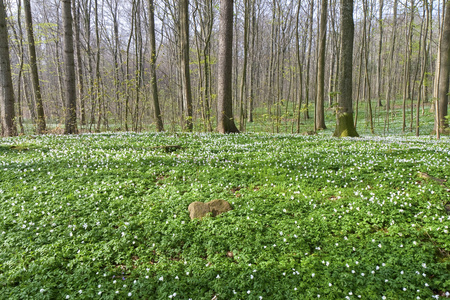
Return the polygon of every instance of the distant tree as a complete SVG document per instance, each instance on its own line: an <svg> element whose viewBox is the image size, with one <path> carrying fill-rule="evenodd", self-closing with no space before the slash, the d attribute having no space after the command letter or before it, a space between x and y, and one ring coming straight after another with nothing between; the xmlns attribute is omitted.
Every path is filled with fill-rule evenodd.
<svg viewBox="0 0 450 300"><path fill-rule="evenodd" d="M73 42L72 16L71 11L71 0L63 0L63 10L62 10L64 30L64 54L65 76L65 95L66 99L65 104L66 104L65 111L65 127L64 134L77 134L76 103L76 92L75 69L74 47Z"/></svg>
<svg viewBox="0 0 450 300"><path fill-rule="evenodd" d="M341 0L340 7L340 12L341 18L340 22L341 38L340 54L339 81L339 86L338 105L336 113L337 122L336 123L336 129L333 136L340 137L347 137L345 136L355 137L359 136L355 128L353 121L352 92L353 45L354 35L353 6L353 0Z"/></svg>
<svg viewBox="0 0 450 300"><path fill-rule="evenodd" d="M32 13L31 12L30 0L24 0L24 8L25 14L26 28L28 40L28 46L30 63L31 75L37 114L36 127L36 133L39 134L45 133L46 129L46 124L43 106L43 102L41 92L37 62L36 50L33 29Z"/></svg>
<svg viewBox="0 0 450 300"><path fill-rule="evenodd" d="M15 118L14 97L9 53L8 34L4 1L0 0L0 105L2 128L3 136L13 136L17 135L17 131L15 123Z"/></svg>
<svg viewBox="0 0 450 300"><path fill-rule="evenodd" d="M233 34L233 0L220 0L220 21L219 38L218 61L218 117L218 131L221 133L238 133L239 131L234 122L232 104L232 56Z"/></svg>
<svg viewBox="0 0 450 300"><path fill-rule="evenodd" d="M148 0L149 29L150 57L150 81L152 92L154 111L154 116L156 123L156 128L158 132L164 131L163 123L160 108L158 96L158 90L156 72L156 52L155 31L154 8L154 0Z"/></svg>

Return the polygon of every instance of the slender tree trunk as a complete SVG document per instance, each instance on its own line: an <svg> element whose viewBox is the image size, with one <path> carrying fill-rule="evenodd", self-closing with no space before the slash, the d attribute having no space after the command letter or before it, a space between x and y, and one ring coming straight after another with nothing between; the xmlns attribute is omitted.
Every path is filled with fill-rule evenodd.
<svg viewBox="0 0 450 300"><path fill-rule="evenodd" d="M303 83L303 66L300 53L300 41L299 34L300 15L301 3L298 3L296 15L296 55L299 81L297 91L298 89L298 97L297 126L297 133L300 133L301 117L302 107L302 103L303 91L302 87Z"/></svg>
<svg viewBox="0 0 450 300"><path fill-rule="evenodd" d="M8 31L6 21L6 14L4 1L0 0L0 104L1 120L3 136L13 136L17 135L17 130L15 122L15 114L13 84L12 85L11 69L9 53Z"/></svg>
<svg viewBox="0 0 450 300"><path fill-rule="evenodd" d="M256 14L255 9L256 11L255 2L250 0L251 6L251 49L250 54L251 52L250 75L250 89L248 102L247 113L247 122L253 122L253 111L254 107L255 89L255 84L256 64L255 60L256 44L255 45L257 33L256 22Z"/></svg>
<svg viewBox="0 0 450 300"><path fill-rule="evenodd" d="M439 13L440 18L438 19L439 23L438 30L439 28L439 44L437 54L435 69L435 73L433 91L433 98L438 100L439 96L439 89L440 73L441 67L440 69L441 57L440 59L441 52L441 48L443 36L443 29L441 24L444 24L445 13L446 9L445 8L445 4L446 0L443 0L444 6L443 10L442 11L442 17ZM439 6L438 8L438 12L440 10ZM438 2L438 7L439 5L439 0Z"/></svg>
<svg viewBox="0 0 450 300"><path fill-rule="evenodd" d="M134 17L133 19L133 23L131 27L132 30L129 36L127 44L126 53L126 66L125 79L126 77L125 84L125 115L125 130L127 131L129 130L128 123L128 119L130 112L130 99L131 89L130 84L131 86L130 67L130 50L134 29Z"/></svg>
<svg viewBox="0 0 450 300"><path fill-rule="evenodd" d="M79 4L77 5L77 0L71 0L73 1L72 5L74 26L76 58L77 64L78 88L78 93L80 108L79 106L80 118L80 125L86 125L85 100L84 89L84 81L83 70L81 49L80 28L80 11Z"/></svg>
<svg viewBox="0 0 450 300"><path fill-rule="evenodd" d="M370 130L372 134L374 134L373 115L372 111L371 96L371 89L369 69L369 50L371 31L371 19L367 20L367 15L369 11L367 0L363 0L364 16L365 21L363 27L363 39L365 63L364 62L365 70L365 84L364 93L365 95L367 90L367 97L368 98L364 97L366 101L367 105L367 120L370 125ZM369 24L369 28L367 30L367 23ZM372 8L370 14L372 16Z"/></svg>
<svg viewBox="0 0 450 300"><path fill-rule="evenodd" d="M384 0L380 0L379 3L379 21L378 19L379 24L380 36L379 40L378 53L377 76L377 93L378 107L382 106L381 96L382 76L381 78L382 72L382 55L383 35L384 23L383 18L383 14Z"/></svg>
<svg viewBox="0 0 450 300"><path fill-rule="evenodd" d="M38 72L37 61L35 43L33 31L33 24L30 4L30 0L24 0L24 6L26 26L28 41L28 46L30 62L31 75L34 92L36 107L37 110L36 133L39 134L45 133L46 129L46 125L44 113L43 104L40 85L39 80L39 74Z"/></svg>
<svg viewBox="0 0 450 300"><path fill-rule="evenodd" d="M232 106L232 67L233 23L233 0L220 0L220 21L219 38L218 71L218 131L221 133L238 133L239 131L234 122Z"/></svg>
<svg viewBox="0 0 450 300"><path fill-rule="evenodd" d="M96 91L97 113L97 124L96 131L100 133L101 127L101 122L105 116L103 116L103 112L102 107L103 96L101 92L101 84L100 61L101 56L100 33L99 15L98 10L98 0L94 0L95 33L96 37L96 61L95 59L96 64L95 73Z"/></svg>
<svg viewBox="0 0 450 300"><path fill-rule="evenodd" d="M416 136L419 136L420 132L419 122L420 114L420 107L421 103L422 91L424 85L427 67L429 47L428 49L427 44L428 31L430 19L430 8L427 0L425 0L424 6L425 4L426 19L425 23L424 36L421 42L423 41L424 55L422 64L421 77L419 84L419 88L417 104L416 111L416 119L415 130Z"/></svg>
<svg viewBox="0 0 450 300"><path fill-rule="evenodd" d="M305 102L306 100L305 107L305 119L309 119L309 109L310 87L310 68L311 60L312 48L313 26L314 3L314 1L311 1L310 7L310 11L309 13L310 19L308 20L309 24L308 37L309 35L308 47L307 64L306 69L306 73Z"/></svg>
<svg viewBox="0 0 450 300"><path fill-rule="evenodd" d="M389 79L387 84L386 99L386 112L384 132L389 131L389 118L393 85L394 74L393 70L394 60L394 55L396 38L397 22L397 10L398 4L397 0L394 0L393 9L393 31L391 39L392 41L389 57L388 74Z"/></svg>
<svg viewBox="0 0 450 300"><path fill-rule="evenodd" d="M357 87L356 97L355 114L354 123L354 127L357 128L358 119L359 113L359 107L361 91L361 83L363 64L363 54L364 44L361 40L360 46L359 53L360 51L359 60L359 70L358 74L357 81L358 86Z"/></svg>
<svg viewBox="0 0 450 300"><path fill-rule="evenodd" d="M406 102L411 96L410 90L411 66L412 41L413 30L414 10L414 0L411 0L411 5L410 20L408 28L406 30L406 34L407 46L405 50L406 60L404 72L404 89L403 93L402 112L402 132L405 132L406 128Z"/></svg>
<svg viewBox="0 0 450 300"><path fill-rule="evenodd" d="M243 61L241 82L240 91L240 95L239 100L240 98L239 128L241 132L244 131L245 121L244 105L246 96L245 90L246 86L247 76L248 49L249 43L249 20L250 16L249 11L250 0L244 0L244 41L243 39L244 45L244 51L243 55L244 55Z"/></svg>
<svg viewBox="0 0 450 300"><path fill-rule="evenodd" d="M189 0L180 0L180 17L181 61L181 68L182 90L185 112L184 128L188 131L193 131L193 113L192 100L191 81L190 77L189 54Z"/></svg>
<svg viewBox="0 0 450 300"><path fill-rule="evenodd" d="M325 72L325 58L327 19L327 8L328 0L322 0L321 10L320 25L320 31L318 39L319 49L318 57L317 80L317 90L315 110L315 130L321 130L326 129L324 111L324 94Z"/></svg>
<svg viewBox="0 0 450 300"><path fill-rule="evenodd" d="M19 67L17 79L17 122L20 129L20 134L25 134L23 123L22 95L22 84L24 60L23 34L22 27L21 13L17 13L17 18L18 32L13 28L14 36L16 40L18 40L19 45L18 46L17 56L19 61ZM22 8L21 1L17 1L17 12L21 12ZM36 121L33 119L33 123Z"/></svg>
<svg viewBox="0 0 450 300"><path fill-rule="evenodd" d="M64 134L77 134L76 106L75 61L74 57L73 34L72 24L71 5L71 0L63 0L63 13L64 35L64 54L65 76L65 84L66 110L65 127Z"/></svg>
<svg viewBox="0 0 450 300"><path fill-rule="evenodd" d="M136 9L135 24L135 57L136 61L135 82L135 104L133 121L134 123L134 131L138 132L139 130L140 119L141 93L142 82L143 66L143 44L141 26L141 0L136 0L135 3Z"/></svg>
<svg viewBox="0 0 450 300"><path fill-rule="evenodd" d="M154 12L154 0L148 0L149 29L150 55L150 82L151 86L153 103L154 111L154 118L156 122L156 128L158 132L164 131L163 121L160 109L158 94L157 78L156 73L156 46Z"/></svg>

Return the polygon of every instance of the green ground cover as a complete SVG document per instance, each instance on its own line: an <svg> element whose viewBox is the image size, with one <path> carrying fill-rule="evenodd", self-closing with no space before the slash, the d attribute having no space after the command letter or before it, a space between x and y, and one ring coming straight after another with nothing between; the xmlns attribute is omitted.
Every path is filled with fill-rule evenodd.
<svg viewBox="0 0 450 300"><path fill-rule="evenodd" d="M91 298L114 299L209 299L294 299L427 299L446 296L450 290L450 217L444 206L450 201L449 183L418 177L418 171L440 179L450 177L450 140L445 137L439 142L429 137L376 137L356 139L332 139L327 131L326 135L310 136L255 134L232 135L202 134L89 134L77 136L30 136L2 139L0 145L0 299L82 299ZM194 201L206 202L214 199L223 199L231 202L234 210L218 217L190 221L187 206ZM181 145L181 149L163 149L161 145Z"/></svg>

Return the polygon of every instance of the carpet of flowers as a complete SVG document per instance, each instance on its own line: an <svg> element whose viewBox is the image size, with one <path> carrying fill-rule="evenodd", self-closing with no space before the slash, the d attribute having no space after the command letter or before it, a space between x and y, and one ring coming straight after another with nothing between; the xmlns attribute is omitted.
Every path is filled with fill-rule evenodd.
<svg viewBox="0 0 450 300"><path fill-rule="evenodd" d="M26 136L0 140L0 299L213 299L425 299L450 297L450 218L444 206L450 201L450 183L420 178L418 171L437 178L450 180L450 139L436 141L429 137L380 137L353 139L337 139L321 136L253 134L232 135L204 134L162 134L107 133L73 136ZM207 202L213 199L225 199L233 205L233 211L217 217L191 221L186 207L193 201ZM180 145L181 149L159 147L165 145Z"/></svg>

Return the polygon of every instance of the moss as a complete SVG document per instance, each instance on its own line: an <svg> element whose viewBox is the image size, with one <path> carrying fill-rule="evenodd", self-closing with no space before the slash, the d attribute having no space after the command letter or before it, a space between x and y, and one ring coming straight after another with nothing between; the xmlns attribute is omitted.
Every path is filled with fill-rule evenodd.
<svg viewBox="0 0 450 300"><path fill-rule="evenodd" d="M354 126L353 119L353 115L350 113L342 113L338 118L336 126L336 129L333 135L335 137L359 137L359 135L356 130Z"/></svg>

